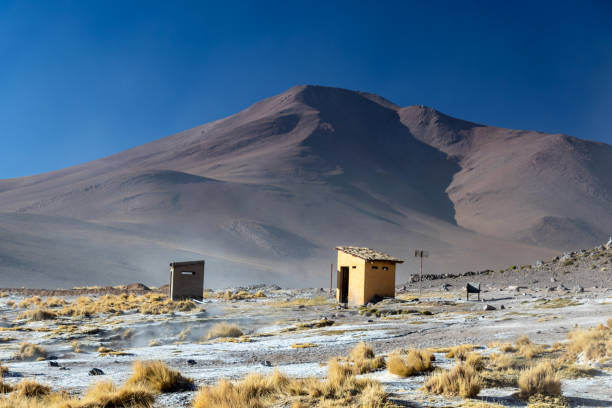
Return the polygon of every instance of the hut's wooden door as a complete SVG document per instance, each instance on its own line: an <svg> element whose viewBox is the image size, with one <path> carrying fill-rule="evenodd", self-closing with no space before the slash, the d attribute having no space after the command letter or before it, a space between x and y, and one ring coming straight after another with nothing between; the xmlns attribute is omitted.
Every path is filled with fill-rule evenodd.
<svg viewBox="0 0 612 408"><path fill-rule="evenodd" d="M338 281L340 282L339 286L340 292L340 303L347 303L348 301L349 274L349 267L341 267L340 270L340 278Z"/></svg>

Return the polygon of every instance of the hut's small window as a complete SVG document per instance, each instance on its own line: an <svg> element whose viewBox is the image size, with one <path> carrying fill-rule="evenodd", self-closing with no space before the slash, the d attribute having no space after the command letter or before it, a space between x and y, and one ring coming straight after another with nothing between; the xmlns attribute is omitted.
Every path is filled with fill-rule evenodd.
<svg viewBox="0 0 612 408"><path fill-rule="evenodd" d="M388 270L389 268L387 266L383 266L382 269L384 270Z"/></svg>
<svg viewBox="0 0 612 408"><path fill-rule="evenodd" d="M183 271L182 270L181 275L191 275L191 276L195 275L195 272L191 271Z"/></svg>
<svg viewBox="0 0 612 408"><path fill-rule="evenodd" d="M357 268L355 267L357 266L352 266L353 269Z"/></svg>
<svg viewBox="0 0 612 408"><path fill-rule="evenodd" d="M378 268L378 266L372 266L373 271L374 270L377 270Z"/></svg>

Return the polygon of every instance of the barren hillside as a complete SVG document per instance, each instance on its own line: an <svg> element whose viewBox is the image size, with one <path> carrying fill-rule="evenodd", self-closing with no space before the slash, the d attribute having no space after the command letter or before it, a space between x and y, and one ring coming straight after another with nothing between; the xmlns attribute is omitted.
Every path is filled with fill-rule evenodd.
<svg viewBox="0 0 612 408"><path fill-rule="evenodd" d="M0 286L49 286L142 281L153 284L166 283L168 261L186 258L207 259L206 284L216 286L262 281L284 284L326 286L334 246L344 244L376 247L406 258L398 282L415 272L416 264L409 257L411 248L429 248L432 257L425 263L430 273L503 266L517 262L530 263L553 255L560 249L587 247L604 240L612 229L612 146L564 136L495 128L461 121L422 106L401 108L379 96L335 88L300 85L233 115L100 160L46 174L0 181Z"/></svg>

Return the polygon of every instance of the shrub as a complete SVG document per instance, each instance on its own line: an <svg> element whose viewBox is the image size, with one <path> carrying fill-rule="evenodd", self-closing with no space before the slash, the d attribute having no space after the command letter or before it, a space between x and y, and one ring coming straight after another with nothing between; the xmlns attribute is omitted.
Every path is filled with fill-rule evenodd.
<svg viewBox="0 0 612 408"><path fill-rule="evenodd" d="M489 360L490 364L494 369L499 370L506 370L515 368L518 364L515 358L511 356L506 354L493 353L489 355Z"/></svg>
<svg viewBox="0 0 612 408"><path fill-rule="evenodd" d="M38 398L50 394L51 390L49 386L43 385L33 380L29 379L24 379L15 386L13 391L18 397L33 398Z"/></svg>
<svg viewBox="0 0 612 408"><path fill-rule="evenodd" d="M447 395L458 395L465 398L469 398L477 396L481 388L481 379L475 370L471 367L460 364L449 370L447 370L434 374L428 378L424 386L424 390L429 393Z"/></svg>
<svg viewBox="0 0 612 408"><path fill-rule="evenodd" d="M4 382L0 379L0 393L5 394L3 393L8 393L13 391L13 387L9 384Z"/></svg>
<svg viewBox="0 0 612 408"><path fill-rule="evenodd" d="M387 400L387 395L383 387L380 383L370 383L364 388L361 393L360 404L360 408L383 408Z"/></svg>
<svg viewBox="0 0 612 408"><path fill-rule="evenodd" d="M555 373L553 366L550 362L542 362L531 368L521 371L518 382L521 398L527 398L533 395L538 395L559 396L561 393L561 384Z"/></svg>
<svg viewBox="0 0 612 408"><path fill-rule="evenodd" d="M385 362L383 357L376 357L374 352L372 346L362 342L360 343L351 350L349 354L349 360L352 364L354 374L362 374L375 371L385 367Z"/></svg>
<svg viewBox="0 0 612 408"><path fill-rule="evenodd" d="M226 337L241 337L244 333L236 325L232 324L232 325L222 322L223 323L218 323L213 326L209 331L206 336L206 340L209 340L217 338Z"/></svg>
<svg viewBox="0 0 612 408"><path fill-rule="evenodd" d="M472 353L467 356L467 357L465 361L466 366L468 366L472 368L476 371L480 371L484 369L485 365L484 361L481 355L477 353Z"/></svg>
<svg viewBox="0 0 612 408"><path fill-rule="evenodd" d="M523 335L514 342L518 349L518 353L524 356L525 358L530 359L534 357L540 353L544 350L542 346L537 345L532 342L527 336Z"/></svg>
<svg viewBox="0 0 612 408"><path fill-rule="evenodd" d="M388 362L388 369L390 373L404 377L407 377L433 370L433 355L431 352L424 350L409 350L404 357L397 354L390 356Z"/></svg>
<svg viewBox="0 0 612 408"><path fill-rule="evenodd" d="M47 356L47 351L40 346L30 343L25 342L21 343L19 351L13 357L18 360L30 361L40 359L45 359Z"/></svg>
<svg viewBox="0 0 612 408"><path fill-rule="evenodd" d="M151 408L155 398L153 393L144 386L140 385L127 384L118 388L110 381L105 381L94 384L90 387L78 405L78 408L121 408L125 407L134 408Z"/></svg>
<svg viewBox="0 0 612 408"><path fill-rule="evenodd" d="M177 371L170 368L160 361L152 361L146 362L136 361L133 366L133 372L130 378L127 380L126 385L139 385L155 392L168 392L190 390L194 388L193 380L185 377Z"/></svg>
<svg viewBox="0 0 612 408"><path fill-rule="evenodd" d="M467 356L475 347L474 345L466 344L462 344L464 345L460 345L451 347L446 355L447 358L454 358L461 361L465 360Z"/></svg>
<svg viewBox="0 0 612 408"><path fill-rule="evenodd" d="M19 314L18 319L26 319L34 321L51 320L57 318L57 314L51 311L41 308L37 308L39 309L25 311Z"/></svg>
<svg viewBox="0 0 612 408"><path fill-rule="evenodd" d="M612 356L612 331L609 326L600 326L586 330L580 329L575 329L568 334L568 341L567 352L569 356L575 358L578 354L583 353L586 360L595 360L602 359L606 357ZM612 323L608 320L608 324Z"/></svg>
<svg viewBox="0 0 612 408"><path fill-rule="evenodd" d="M281 406L278 402L282 400L282 406L290 406L294 408L301 408L313 406L330 407L338 407L342 406L351 407L380 408L384 406L387 396L380 384L372 380L355 378L350 367L341 364L335 359L328 361L328 373L326 381L312 378L302 379L291 379L281 374L276 370L267 377L257 374L250 374L241 381L233 383L223 379L215 386L202 386L196 395L192 407L197 408L232 408L236 407L259 408L270 406ZM287 400L297 396L300 400L294 400L291 404Z"/></svg>
<svg viewBox="0 0 612 408"><path fill-rule="evenodd" d="M505 352L516 352L517 350L517 348L513 345L510 343L504 343L498 347L500 351Z"/></svg>

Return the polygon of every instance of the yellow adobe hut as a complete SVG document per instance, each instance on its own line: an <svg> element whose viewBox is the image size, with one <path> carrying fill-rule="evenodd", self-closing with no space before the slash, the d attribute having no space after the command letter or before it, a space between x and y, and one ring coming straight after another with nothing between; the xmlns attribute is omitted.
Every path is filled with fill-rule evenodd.
<svg viewBox="0 0 612 408"><path fill-rule="evenodd" d="M361 305L366 304L374 297L395 297L395 276L396 264L404 262L383 252L368 248L347 246L335 247L338 252L337 271L337 287L336 298L339 303L347 303L353 305Z"/></svg>

